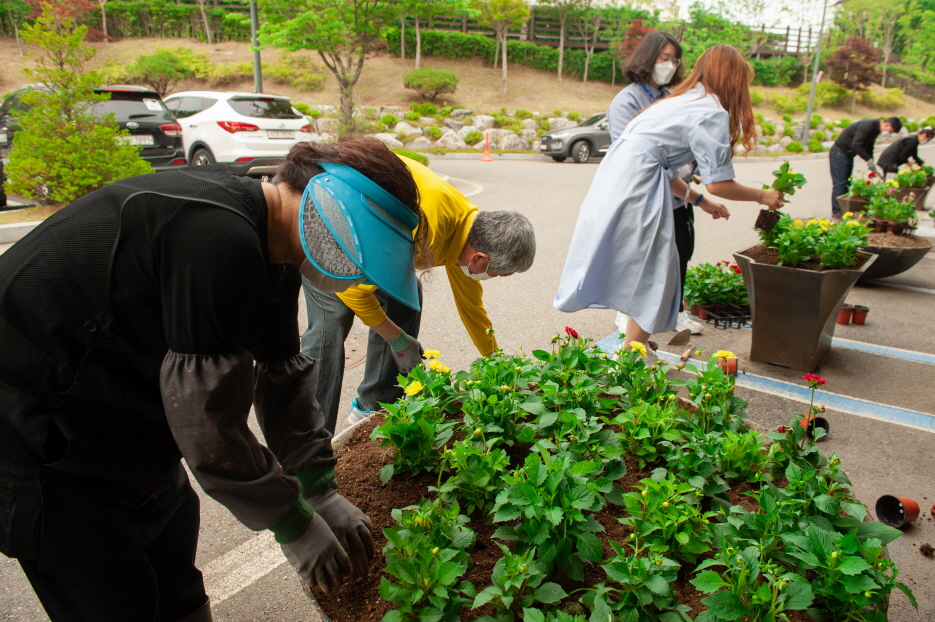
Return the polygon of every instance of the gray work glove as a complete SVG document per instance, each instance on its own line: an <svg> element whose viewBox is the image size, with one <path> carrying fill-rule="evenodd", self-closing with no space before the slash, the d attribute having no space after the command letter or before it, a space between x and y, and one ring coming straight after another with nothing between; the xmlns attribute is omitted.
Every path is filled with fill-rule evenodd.
<svg viewBox="0 0 935 622"><path fill-rule="evenodd" d="M874 172L878 172L877 171L874 159L870 158L872 159L867 160L867 165L869 170Z"/></svg>
<svg viewBox="0 0 935 622"><path fill-rule="evenodd" d="M358 576L366 576L369 572L369 567L374 557L374 544L370 519L359 509L334 489L330 488L323 493L309 497L305 501L314 508L316 514L325 520L336 538L348 555Z"/></svg>
<svg viewBox="0 0 935 622"><path fill-rule="evenodd" d="M397 367L402 374L408 374L417 366L422 362L424 351L419 341L401 330L399 335L391 340L386 340L392 351Z"/></svg>
<svg viewBox="0 0 935 622"><path fill-rule="evenodd" d="M347 554L324 518L316 513L308 527L303 534L293 541L281 544L284 555L300 577L307 585L316 586L327 594L339 588L352 572L351 564Z"/></svg>

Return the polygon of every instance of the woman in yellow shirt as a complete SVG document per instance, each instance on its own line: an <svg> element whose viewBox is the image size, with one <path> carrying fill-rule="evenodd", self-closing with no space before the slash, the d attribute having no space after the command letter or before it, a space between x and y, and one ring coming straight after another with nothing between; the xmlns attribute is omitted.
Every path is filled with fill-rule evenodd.
<svg viewBox="0 0 935 622"><path fill-rule="evenodd" d="M535 238L532 225L524 215L510 211L481 212L472 202L428 168L410 159L400 156L411 172L419 189L422 209L428 224L428 249L416 263L419 269L445 266L460 318L481 355L488 355L498 349L491 323L483 304L482 280L526 271L531 267L535 253ZM403 394L395 379L398 373L407 373L422 361L422 347L417 338L422 313L408 308L371 285L361 284L337 294L323 292L303 278L309 326L302 338L302 351L319 360L320 375L317 396L330 432L335 428L344 370L344 343L356 314L370 329L364 377L352 406L349 420L353 423L369 415L379 402L393 402Z"/></svg>

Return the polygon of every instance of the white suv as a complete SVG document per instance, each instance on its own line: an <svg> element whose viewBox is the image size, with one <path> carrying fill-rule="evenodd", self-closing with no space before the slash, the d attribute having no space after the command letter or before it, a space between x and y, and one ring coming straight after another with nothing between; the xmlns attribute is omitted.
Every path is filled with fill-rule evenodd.
<svg viewBox="0 0 935 622"><path fill-rule="evenodd" d="M295 143L308 139L312 130L308 120L290 104L290 98L272 95L237 92L207 91L190 91L172 94L164 99L165 104L175 115L182 128L183 138L188 160L192 165L203 165L217 162L226 164L233 174L257 176L272 174Z"/></svg>

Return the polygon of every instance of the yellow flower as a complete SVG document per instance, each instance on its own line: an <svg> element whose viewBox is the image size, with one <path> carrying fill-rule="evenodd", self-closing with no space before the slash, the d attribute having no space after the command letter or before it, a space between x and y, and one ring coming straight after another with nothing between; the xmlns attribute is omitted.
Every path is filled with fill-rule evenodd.
<svg viewBox="0 0 935 622"><path fill-rule="evenodd" d="M424 357L432 359L441 357L441 351L434 349L424 350Z"/></svg>
<svg viewBox="0 0 935 622"><path fill-rule="evenodd" d="M797 219L794 221L794 225L797 227L802 227L803 225L803 221L799 219Z"/></svg>
<svg viewBox="0 0 935 622"><path fill-rule="evenodd" d="M405 394L410 397L414 396L420 392L424 388L422 384L418 380L414 380L407 385L405 389Z"/></svg>
<svg viewBox="0 0 935 622"><path fill-rule="evenodd" d="M864 226L863 223L858 220L854 219L847 221L847 225L853 227L860 227Z"/></svg>
<svg viewBox="0 0 935 622"><path fill-rule="evenodd" d="M445 373L450 372L450 368L442 363L441 361L434 358L429 360L429 368L434 371Z"/></svg>
<svg viewBox="0 0 935 622"><path fill-rule="evenodd" d="M502 385L498 388L500 388L500 390L505 392L507 391L511 391L512 389L510 386L506 385Z"/></svg>
<svg viewBox="0 0 935 622"><path fill-rule="evenodd" d="M736 355L732 352L724 350L718 350L712 355L714 358L729 359L737 359Z"/></svg>
<svg viewBox="0 0 935 622"><path fill-rule="evenodd" d="M807 223L808 227L809 226L816 224L820 224L820 221L816 219L812 218Z"/></svg>
<svg viewBox="0 0 935 622"><path fill-rule="evenodd" d="M599 355L601 359L605 359L607 358L607 354L606 353L602 353Z"/></svg>
<svg viewBox="0 0 935 622"><path fill-rule="evenodd" d="M854 218L855 216L853 212L846 212L843 216L844 221L845 220L849 220Z"/></svg>
<svg viewBox="0 0 935 622"><path fill-rule="evenodd" d="M647 351L646 347L642 342L633 341L629 344L631 349L635 352L641 357L645 358L647 355Z"/></svg>

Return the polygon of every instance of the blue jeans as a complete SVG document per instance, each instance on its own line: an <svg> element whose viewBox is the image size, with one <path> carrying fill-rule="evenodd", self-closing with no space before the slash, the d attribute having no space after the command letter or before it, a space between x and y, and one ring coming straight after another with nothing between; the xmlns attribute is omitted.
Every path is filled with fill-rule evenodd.
<svg viewBox="0 0 935 622"><path fill-rule="evenodd" d="M830 169L833 187L832 190L832 215L841 215L842 212L837 200L838 196L848 193L849 185L849 179L852 175L854 159L840 151L833 149L829 152L829 159Z"/></svg>
<svg viewBox="0 0 935 622"><path fill-rule="evenodd" d="M322 292L303 277L303 289L307 306L308 328L301 337L302 351L317 360L319 372L317 398L325 418L325 428L334 433L343 382L345 359L344 344L354 320L354 313L335 294ZM393 403L404 394L397 381L398 370L391 350L384 339L370 329L368 339L364 377L358 388L358 407L363 411L379 409L377 403ZM374 294L388 317L410 336L418 337L422 313L409 308L378 290ZM419 285L419 300L421 305L423 294Z"/></svg>

